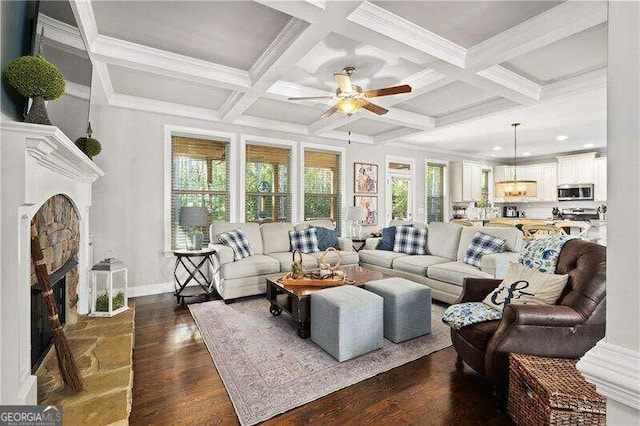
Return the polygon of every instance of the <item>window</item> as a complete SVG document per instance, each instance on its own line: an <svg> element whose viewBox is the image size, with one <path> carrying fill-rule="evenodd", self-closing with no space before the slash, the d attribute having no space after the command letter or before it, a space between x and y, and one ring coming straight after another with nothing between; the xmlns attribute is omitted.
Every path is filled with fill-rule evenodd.
<svg viewBox="0 0 640 426"><path fill-rule="evenodd" d="M444 165L435 163L427 163L425 172L426 178L425 186L426 214L426 219L427 223L434 222L440 222L444 221Z"/></svg>
<svg viewBox="0 0 640 426"><path fill-rule="evenodd" d="M190 206L207 207L212 221L229 221L229 177L228 156L229 142L176 136L171 136L171 249L185 248L186 235L185 230L179 224L179 217L180 209L184 206ZM201 228L207 245L209 237L208 226Z"/></svg>
<svg viewBox="0 0 640 426"><path fill-rule="evenodd" d="M290 175L291 149L250 144L246 144L245 174L245 222L291 222L291 190Z"/></svg>
<svg viewBox="0 0 640 426"><path fill-rule="evenodd" d="M386 207L385 218L387 223L391 220L413 220L414 201L413 186L415 175L415 163L414 159L402 157L387 156L386 161Z"/></svg>
<svg viewBox="0 0 640 426"><path fill-rule="evenodd" d="M304 154L304 220L327 219L332 220L336 225L336 229L340 230L341 220L341 212L342 208L341 203L340 185L342 176L341 159L341 153L318 151L305 149Z"/></svg>

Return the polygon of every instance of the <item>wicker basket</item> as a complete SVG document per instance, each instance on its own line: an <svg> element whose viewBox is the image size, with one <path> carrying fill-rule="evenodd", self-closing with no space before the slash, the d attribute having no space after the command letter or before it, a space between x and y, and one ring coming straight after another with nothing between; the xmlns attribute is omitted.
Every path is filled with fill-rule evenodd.
<svg viewBox="0 0 640 426"><path fill-rule="evenodd" d="M575 367L576 360L538 357L529 355L511 353L510 358L508 414L517 425L606 425L606 400L595 391L595 386L586 382Z"/></svg>

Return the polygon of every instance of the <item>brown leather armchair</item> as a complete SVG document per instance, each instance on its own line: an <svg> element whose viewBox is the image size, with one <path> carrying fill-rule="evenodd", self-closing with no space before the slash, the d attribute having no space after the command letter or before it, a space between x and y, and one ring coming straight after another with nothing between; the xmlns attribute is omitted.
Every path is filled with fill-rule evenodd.
<svg viewBox="0 0 640 426"><path fill-rule="evenodd" d="M497 392L502 393L508 388L508 354L513 352L560 358L579 358L605 336L606 248L595 243L579 240L569 240L560 252L556 273L569 275L569 280L556 305L506 305L501 320L484 322L451 331L452 342L458 354L458 363L462 360L479 373L489 378ZM455 303L482 301L502 281L490 279L470 279L465 279L463 292Z"/></svg>

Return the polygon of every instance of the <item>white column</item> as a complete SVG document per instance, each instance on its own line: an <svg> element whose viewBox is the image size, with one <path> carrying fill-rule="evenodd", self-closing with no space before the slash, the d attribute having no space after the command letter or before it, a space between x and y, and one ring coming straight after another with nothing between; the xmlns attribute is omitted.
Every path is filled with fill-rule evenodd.
<svg viewBox="0 0 640 426"><path fill-rule="evenodd" d="M609 1L607 110L608 178L607 318L606 337L584 356L577 367L588 380L596 384L598 392L607 397L607 423L615 425L622 424L638 424L640 419L640 219L638 215L640 211L640 2Z"/></svg>

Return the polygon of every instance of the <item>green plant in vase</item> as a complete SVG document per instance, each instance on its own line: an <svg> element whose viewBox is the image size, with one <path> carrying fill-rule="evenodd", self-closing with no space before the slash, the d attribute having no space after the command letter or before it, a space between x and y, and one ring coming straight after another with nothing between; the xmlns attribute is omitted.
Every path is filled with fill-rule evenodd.
<svg viewBox="0 0 640 426"><path fill-rule="evenodd" d="M46 109L44 100L53 100L57 99L64 93L65 87L65 80L58 68L42 56L22 56L11 61L8 65L5 71L5 77L10 86L22 95L32 99L32 104L26 117L24 122L40 124L51 125Z"/></svg>
<svg viewBox="0 0 640 426"><path fill-rule="evenodd" d="M96 311L101 312L108 312L108 305L109 301L106 293L96 298ZM112 310L114 311L124 306L124 295L122 292L118 292L116 296L112 300Z"/></svg>
<svg viewBox="0 0 640 426"><path fill-rule="evenodd" d="M92 137L92 131L90 122L87 129L87 136L76 139L75 144L77 147L91 159L97 155L101 152L101 146L100 142L96 139Z"/></svg>

